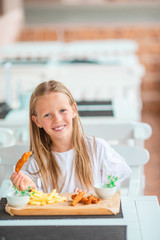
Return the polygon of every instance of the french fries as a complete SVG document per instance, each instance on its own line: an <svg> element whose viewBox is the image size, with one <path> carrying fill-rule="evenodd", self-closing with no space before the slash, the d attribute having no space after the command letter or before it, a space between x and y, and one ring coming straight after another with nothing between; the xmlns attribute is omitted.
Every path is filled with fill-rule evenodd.
<svg viewBox="0 0 160 240"><path fill-rule="evenodd" d="M51 193L43 193L42 191L38 191L34 189L31 189L33 190L29 193L31 194L30 199L28 204L32 205L36 205L43 206L47 204L50 204L58 202L66 201L67 199L66 197L62 197L57 194L59 193L56 193L56 189L53 189Z"/></svg>

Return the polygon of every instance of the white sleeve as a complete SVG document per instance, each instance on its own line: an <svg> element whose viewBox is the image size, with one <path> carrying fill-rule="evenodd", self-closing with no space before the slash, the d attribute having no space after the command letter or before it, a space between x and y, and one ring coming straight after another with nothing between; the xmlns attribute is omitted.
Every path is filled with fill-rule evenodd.
<svg viewBox="0 0 160 240"><path fill-rule="evenodd" d="M44 190L44 189L43 185L42 180L39 173L36 173L40 170L39 169L38 165L35 159L33 158L35 157L32 157L24 164L22 172L31 178L36 185L37 186L37 190L45 191Z"/></svg>
<svg viewBox="0 0 160 240"><path fill-rule="evenodd" d="M100 165L102 176L101 175L102 182L103 182L107 180L107 176L110 175L119 177L118 178L118 185L124 180L130 176L131 174L131 170L130 168L122 157L106 142L107 141L101 140L101 146L99 147L100 153L99 151L99 156L101 160L101 167Z"/></svg>

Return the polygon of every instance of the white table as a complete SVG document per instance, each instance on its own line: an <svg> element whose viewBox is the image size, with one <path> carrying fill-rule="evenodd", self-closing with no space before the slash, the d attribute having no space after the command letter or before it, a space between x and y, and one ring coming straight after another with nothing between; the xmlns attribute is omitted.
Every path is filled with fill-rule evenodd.
<svg viewBox="0 0 160 240"><path fill-rule="evenodd" d="M127 240L159 240L160 238L160 209L157 197L155 196L142 196L137 198L125 197L121 197L122 209L123 214L123 218L100 218L96 218L74 219L56 219L44 220L46 219L40 220L14 220L14 216L12 220L0 220L0 226L73 226L71 225L78 226L108 226L127 225Z"/></svg>

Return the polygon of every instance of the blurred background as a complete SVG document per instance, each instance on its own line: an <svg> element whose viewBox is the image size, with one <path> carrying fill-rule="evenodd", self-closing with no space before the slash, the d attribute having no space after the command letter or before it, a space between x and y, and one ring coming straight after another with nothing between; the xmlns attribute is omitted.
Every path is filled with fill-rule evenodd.
<svg viewBox="0 0 160 240"><path fill-rule="evenodd" d="M145 195L157 195L160 202L160 88L160 0L141 0L137 1L131 0L41 0L0 0L0 103L6 102L10 108L24 108L27 100L34 86L41 81L53 79L59 80L64 82L71 88L78 100L88 100L92 98L103 100L103 98L109 100L112 96L117 97L122 100L122 94L121 87L125 88L125 99L131 103L133 108L131 120L143 121L148 123L152 126L153 133L150 139L146 141L145 146L150 152L150 161L145 167L146 182ZM85 76L88 75L88 82L87 88L80 92L74 89L74 83L69 81L76 77L82 83L87 84ZM89 74L92 74L91 81L95 82L94 77L98 79L98 85L96 85L96 91L88 92L92 84L89 80ZM100 81L102 73L107 76L109 89L104 92L104 81ZM86 64L81 68L81 63ZM124 109L120 108L120 113Z"/></svg>

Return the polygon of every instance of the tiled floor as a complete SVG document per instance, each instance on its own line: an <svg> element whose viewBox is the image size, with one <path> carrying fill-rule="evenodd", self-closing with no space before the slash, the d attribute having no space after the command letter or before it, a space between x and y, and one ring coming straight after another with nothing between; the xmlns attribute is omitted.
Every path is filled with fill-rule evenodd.
<svg viewBox="0 0 160 240"><path fill-rule="evenodd" d="M150 159L148 163L146 164L145 168L146 182L145 195L157 195L160 204L160 115L156 114L143 113L142 117L142 121L149 123L151 125L153 133L152 134L151 138L147 140L145 146L148 150L150 153Z"/></svg>

